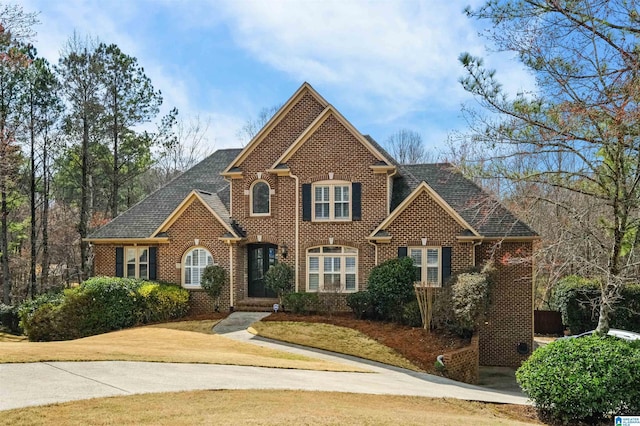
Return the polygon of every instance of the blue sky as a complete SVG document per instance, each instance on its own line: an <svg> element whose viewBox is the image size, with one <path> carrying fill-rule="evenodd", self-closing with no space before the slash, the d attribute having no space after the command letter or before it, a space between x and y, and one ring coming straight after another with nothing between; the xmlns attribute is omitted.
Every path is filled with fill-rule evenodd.
<svg viewBox="0 0 640 426"><path fill-rule="evenodd" d="M236 133L248 119L255 118L262 108L282 104L306 80L328 101L335 106L357 129L382 143L395 131L404 128L419 132L431 151L443 150L448 134L467 128L460 111L463 103L476 103L457 83L463 72L457 58L464 51L485 57L486 65L498 69L498 76L510 94L534 87L533 79L517 62L505 55L487 51L478 33L481 28L461 12L466 4L478 6L479 0L370 1L348 0L234 0L108 0L96 1L74 0L21 0L24 10L40 12L35 43L40 55L57 64L60 50L75 30L79 35L97 37L101 42L117 44L128 55L135 56L164 98L163 113L176 106L184 120L197 116L211 122L207 133L208 145L214 149L243 146Z"/></svg>

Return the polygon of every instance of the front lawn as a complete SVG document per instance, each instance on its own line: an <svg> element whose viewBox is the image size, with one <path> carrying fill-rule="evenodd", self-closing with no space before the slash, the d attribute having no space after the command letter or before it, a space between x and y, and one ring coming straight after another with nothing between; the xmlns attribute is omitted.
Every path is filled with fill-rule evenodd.
<svg viewBox="0 0 640 426"><path fill-rule="evenodd" d="M63 423L69 425L103 424L132 425L145 424L166 425L224 424L229 425L245 424L260 425L348 425L352 424L371 425L514 425L537 424L534 409L528 406L491 404L458 400L397 396L351 394L345 393L269 390L220 390L136 395L95 399L71 402L40 407L33 407L2 411L0 418L0 425L20 426L25 425L50 425Z"/></svg>
<svg viewBox="0 0 640 426"><path fill-rule="evenodd" d="M319 360L231 340L222 336L209 333L214 322L210 320L204 322L198 321L176 322L128 329L75 340L54 342L0 341L0 363L59 361L98 361L109 360L220 364L337 371L361 371L345 365Z"/></svg>

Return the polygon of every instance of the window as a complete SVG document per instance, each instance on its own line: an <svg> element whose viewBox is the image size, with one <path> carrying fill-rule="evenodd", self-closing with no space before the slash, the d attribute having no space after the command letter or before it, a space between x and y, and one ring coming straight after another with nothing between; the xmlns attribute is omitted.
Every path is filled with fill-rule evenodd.
<svg viewBox="0 0 640 426"><path fill-rule="evenodd" d="M130 278L149 279L149 247L125 247L125 277Z"/></svg>
<svg viewBox="0 0 640 426"><path fill-rule="evenodd" d="M409 254L412 259L417 270L416 275L416 281L424 282L432 286L441 286L441 270L440 265L441 249L437 247L421 247L419 248L409 248Z"/></svg>
<svg viewBox="0 0 640 426"><path fill-rule="evenodd" d="M336 292L340 291L353 292L357 291L357 268L358 252L355 248L339 246L323 246L309 249L307 252L307 291L314 291Z"/></svg>
<svg viewBox="0 0 640 426"><path fill-rule="evenodd" d="M346 221L351 220L351 204L350 200L351 184L341 183L318 183L313 186L313 204L314 220L322 221L325 220Z"/></svg>
<svg viewBox="0 0 640 426"><path fill-rule="evenodd" d="M250 191L251 197L251 215L259 216L262 215L270 215L270 187L268 183L264 181L256 181L252 186Z"/></svg>
<svg viewBox="0 0 640 426"><path fill-rule="evenodd" d="M210 253L206 249L200 248L195 248L188 252L184 258L184 263L183 261L184 268L183 285L186 287L200 287L200 280L205 267L213 264L213 259Z"/></svg>

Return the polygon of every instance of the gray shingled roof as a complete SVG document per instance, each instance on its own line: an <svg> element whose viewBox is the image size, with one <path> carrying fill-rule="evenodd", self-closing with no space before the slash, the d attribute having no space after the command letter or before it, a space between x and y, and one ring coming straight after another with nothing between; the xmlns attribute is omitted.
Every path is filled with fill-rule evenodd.
<svg viewBox="0 0 640 426"><path fill-rule="evenodd" d="M208 199L216 212L221 211L220 215L225 221L229 221L228 206L229 201L228 184L220 174L228 165L240 153L241 149L228 149L217 151L141 201L87 237L91 239L114 238L146 238L153 237L152 233L159 227L192 190L198 189L212 194Z"/></svg>
<svg viewBox="0 0 640 426"><path fill-rule="evenodd" d="M537 235L532 229L518 219L502 205L473 182L454 170L451 164L442 163L438 164L427 164L401 165L399 170L401 177L394 181L392 204L393 210L423 181L436 191L461 217L483 236L488 237L514 237L533 236Z"/></svg>

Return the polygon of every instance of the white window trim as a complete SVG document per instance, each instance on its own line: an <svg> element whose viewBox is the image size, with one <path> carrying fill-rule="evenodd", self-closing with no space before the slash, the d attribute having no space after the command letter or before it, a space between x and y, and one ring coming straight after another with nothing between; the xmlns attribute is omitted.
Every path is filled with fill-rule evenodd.
<svg viewBox="0 0 640 426"><path fill-rule="evenodd" d="M258 179L251 184L249 190L249 206L250 216L260 217L269 216L271 215L271 188L268 182L262 179ZM254 213L253 208L254 208L253 199L253 191L256 184L265 183L268 189L268 212L264 213Z"/></svg>
<svg viewBox="0 0 640 426"><path fill-rule="evenodd" d="M123 276L127 278L133 278L128 276L128 267L130 264L128 261L128 250L135 250L136 253L135 258L135 278L140 280L140 264L141 264L139 260L140 256L140 252L143 250L147 250L147 263L146 261L147 269L147 277L142 279L148 280L150 272L149 267L149 258L150 254L148 246L124 246L123 249Z"/></svg>
<svg viewBox="0 0 640 426"><path fill-rule="evenodd" d="M438 272L437 283L431 286L438 287L442 287L442 247L430 246L415 246L413 247L408 247L408 251L407 255L411 257L411 250L417 250L421 251L421 283L427 283L427 267L436 267ZM437 250L438 256L437 265L428 265L428 258L427 254L428 250Z"/></svg>
<svg viewBox="0 0 640 426"><path fill-rule="evenodd" d="M331 245L327 246L318 246L307 248L306 265L306 291L314 293L331 293L335 291L334 289L324 290L324 257L341 257L340 284L340 293L353 293L358 291L359 287L358 277L359 275L359 250L353 253L345 253L344 248L355 249L354 247L335 245ZM346 289L346 257L355 257L355 289L349 290ZM309 289L310 261L310 257L319 257L318 276L318 289ZM342 253L322 253L322 247L342 247ZM310 250L320 248L320 253L311 253Z"/></svg>
<svg viewBox="0 0 640 426"><path fill-rule="evenodd" d="M180 272L181 278L180 277L181 286L188 289L200 289L202 285L198 284L185 284L185 272L187 267L185 264L187 256L191 253L196 250L203 250L211 257L212 261L212 265L216 265L215 261L212 254L206 247L202 246L194 246L187 249L182 256Z"/></svg>
<svg viewBox="0 0 640 426"><path fill-rule="evenodd" d="M330 180L326 181L320 181L312 183L311 195L312 221L321 222L347 222L352 221L353 193L352 182L346 181L341 181ZM335 217L335 187L349 187L348 213L348 217L338 218ZM320 218L316 217L316 197L315 195L316 187L329 187L329 218Z"/></svg>

